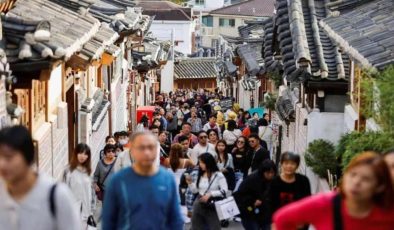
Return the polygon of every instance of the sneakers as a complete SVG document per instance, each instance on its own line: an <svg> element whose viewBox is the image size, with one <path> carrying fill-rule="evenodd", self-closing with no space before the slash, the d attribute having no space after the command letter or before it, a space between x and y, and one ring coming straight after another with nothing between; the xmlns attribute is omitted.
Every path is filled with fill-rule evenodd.
<svg viewBox="0 0 394 230"><path fill-rule="evenodd" d="M239 217L234 217L234 220L233 218L234 222L238 222L237 223L241 222L241 218Z"/></svg>

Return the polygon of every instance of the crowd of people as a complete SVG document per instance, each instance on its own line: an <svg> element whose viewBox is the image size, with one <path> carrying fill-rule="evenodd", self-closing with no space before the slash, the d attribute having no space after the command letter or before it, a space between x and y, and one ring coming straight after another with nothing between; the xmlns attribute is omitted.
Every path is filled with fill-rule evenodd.
<svg viewBox="0 0 394 230"><path fill-rule="evenodd" d="M391 229L394 224L394 151L381 154L370 152L362 153L353 159L343 173L343 179L337 191L311 196L311 186L307 177L296 172L301 162L299 154L291 152L282 152L278 163L273 159L274 137L268 114L249 113L234 102L230 108L220 108L220 100L229 100L219 92L214 93L202 91L182 90L174 93L157 95L156 110L152 116L143 115L136 129L131 135L126 130L105 138L105 146L100 153L92 153L88 145L82 143L77 145L68 166L63 173L63 183L56 183L44 174L38 173L31 167L34 161L34 149L32 137L24 127L17 126L0 130L0 198L0 225L6 229L26 229L34 225L39 229L86 229L94 224L94 219L101 222L103 230L122 229L184 229L186 223L190 223L192 230L213 230L225 228L233 221L240 221L245 230L272 229L308 229L310 223L317 229ZM241 214L220 221L214 203L231 195L234 199ZM92 154L100 154L100 159L93 170L92 163Z"/></svg>

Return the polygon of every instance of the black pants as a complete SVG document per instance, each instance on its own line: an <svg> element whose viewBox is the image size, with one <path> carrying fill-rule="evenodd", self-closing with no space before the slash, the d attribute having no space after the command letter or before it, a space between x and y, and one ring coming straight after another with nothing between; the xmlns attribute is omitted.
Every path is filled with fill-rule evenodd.
<svg viewBox="0 0 394 230"><path fill-rule="evenodd" d="M194 201L192 216L191 222L192 226L191 230L203 230L207 229L212 230L220 230L221 228L221 224L218 217L215 209L211 209L203 207L198 199L196 199L195 203Z"/></svg>

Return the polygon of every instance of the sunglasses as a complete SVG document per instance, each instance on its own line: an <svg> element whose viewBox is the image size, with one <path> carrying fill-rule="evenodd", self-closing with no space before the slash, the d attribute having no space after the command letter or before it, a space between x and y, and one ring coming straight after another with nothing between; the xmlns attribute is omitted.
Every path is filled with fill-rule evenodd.
<svg viewBox="0 0 394 230"><path fill-rule="evenodd" d="M246 142L242 141L237 141L237 143L244 144Z"/></svg>

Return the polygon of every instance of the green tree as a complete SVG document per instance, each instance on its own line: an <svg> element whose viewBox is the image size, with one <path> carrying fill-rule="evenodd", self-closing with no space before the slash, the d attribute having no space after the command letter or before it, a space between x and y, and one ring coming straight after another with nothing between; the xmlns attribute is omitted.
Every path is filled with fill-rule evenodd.
<svg viewBox="0 0 394 230"><path fill-rule="evenodd" d="M337 168L337 162L335 152L335 148L334 144L328 141L321 139L319 139L314 141L309 144L305 156L305 161L308 166L311 167L312 171L318 175L323 178L328 178L328 169L331 173L335 173Z"/></svg>

